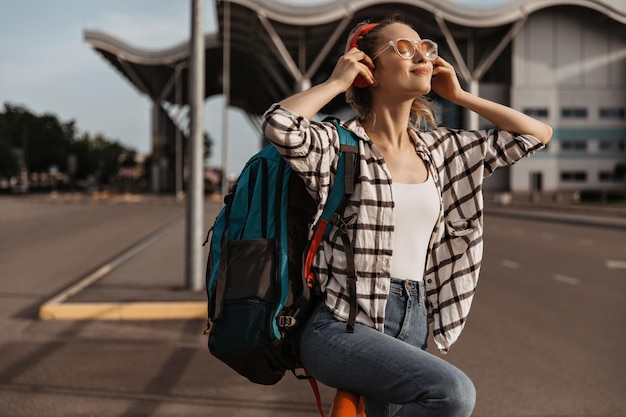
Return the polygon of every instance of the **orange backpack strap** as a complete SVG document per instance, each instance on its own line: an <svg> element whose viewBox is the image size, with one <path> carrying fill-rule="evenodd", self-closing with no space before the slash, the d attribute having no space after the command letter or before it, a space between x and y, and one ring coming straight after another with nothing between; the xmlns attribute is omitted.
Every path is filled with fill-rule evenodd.
<svg viewBox="0 0 626 417"><path fill-rule="evenodd" d="M308 380L310 384L316 399L316 403L321 417L325 417L325 416L321 402L321 397L319 389L319 387L316 380L310 375L306 369L304 367L304 371Z"/></svg>

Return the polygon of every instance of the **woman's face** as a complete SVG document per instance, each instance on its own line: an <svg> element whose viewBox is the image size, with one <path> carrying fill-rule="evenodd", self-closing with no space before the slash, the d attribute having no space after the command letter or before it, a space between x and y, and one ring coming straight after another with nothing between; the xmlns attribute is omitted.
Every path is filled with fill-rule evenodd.
<svg viewBox="0 0 626 417"><path fill-rule="evenodd" d="M392 46L388 46L375 60L374 76L378 84L376 88L387 95L399 95L413 98L427 94L430 90L433 66L431 61L426 58L420 49L416 48L414 56L409 59L401 57ZM379 36L381 41L374 55L387 46L389 42L401 38L418 41L422 38L410 27L401 23L393 23L381 29Z"/></svg>

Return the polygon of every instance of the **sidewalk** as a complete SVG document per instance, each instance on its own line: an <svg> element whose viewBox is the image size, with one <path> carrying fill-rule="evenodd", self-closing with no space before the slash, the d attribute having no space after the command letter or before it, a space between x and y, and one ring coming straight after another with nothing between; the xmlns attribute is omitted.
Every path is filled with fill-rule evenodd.
<svg viewBox="0 0 626 417"><path fill-rule="evenodd" d="M40 319L91 320L150 320L173 319L207 319L206 291L193 292L185 289L184 275L185 227L184 218L179 218L163 227L132 247L126 248L116 257L97 268L74 285L46 302L40 308ZM540 204L516 200L505 206L497 204L491 194L485 196L485 216L504 216L536 220L565 222L598 227L608 227L626 230L626 207L575 204L569 203ZM139 197L125 196L123 203L154 204L183 204L171 198ZM218 198L205 200L205 225L210 225L221 208L221 203ZM203 247L203 260L208 257L208 247Z"/></svg>
<svg viewBox="0 0 626 417"><path fill-rule="evenodd" d="M556 201L546 196L537 199L528 194L516 195L504 204L502 200L498 194L485 192L484 199L485 214L544 221L548 221L599 227L609 227L619 229L626 229L626 205L610 204L575 203L567 199Z"/></svg>
<svg viewBox="0 0 626 417"><path fill-rule="evenodd" d="M166 319L207 319L206 291L203 289L195 293L185 288L185 220L181 217L169 223L131 247L125 248L117 256L98 267L69 288L42 304L39 313L40 319L92 320L143 320ZM208 198L205 202L205 225L211 225L223 205ZM173 198L143 198L143 204L175 204ZM208 245L202 250L202 259L206 260L208 253ZM204 263L202 281L204 285Z"/></svg>

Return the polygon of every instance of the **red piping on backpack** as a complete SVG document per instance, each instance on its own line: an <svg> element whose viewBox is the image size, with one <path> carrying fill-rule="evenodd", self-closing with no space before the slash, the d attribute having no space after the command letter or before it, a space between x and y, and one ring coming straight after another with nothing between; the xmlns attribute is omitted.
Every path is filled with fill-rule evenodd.
<svg viewBox="0 0 626 417"><path fill-rule="evenodd" d="M303 273L307 284L307 287L311 289L315 286L316 278L311 269L313 259L320 245L324 235L324 233L329 223L328 220L321 220L315 232L308 249L305 260Z"/></svg>

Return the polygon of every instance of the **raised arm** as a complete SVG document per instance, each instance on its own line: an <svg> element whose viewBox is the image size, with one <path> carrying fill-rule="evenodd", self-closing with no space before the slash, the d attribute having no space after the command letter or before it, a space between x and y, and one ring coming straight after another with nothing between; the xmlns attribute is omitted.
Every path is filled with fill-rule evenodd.
<svg viewBox="0 0 626 417"><path fill-rule="evenodd" d="M509 107L476 96L462 89L459 83L453 66L439 57L434 64L432 87L437 94L457 105L473 111L493 123L497 128L515 133L532 135L544 144L548 143L552 136L552 128L548 125Z"/></svg>
<svg viewBox="0 0 626 417"><path fill-rule="evenodd" d="M370 58L364 53L356 48L353 48L343 55L339 60L328 80L305 91L297 93L281 101L279 104L285 108L305 118L310 120L327 104L339 94L345 92L352 83L358 74L362 75L371 83L375 82L372 75L366 64L370 65L373 69L373 64Z"/></svg>

